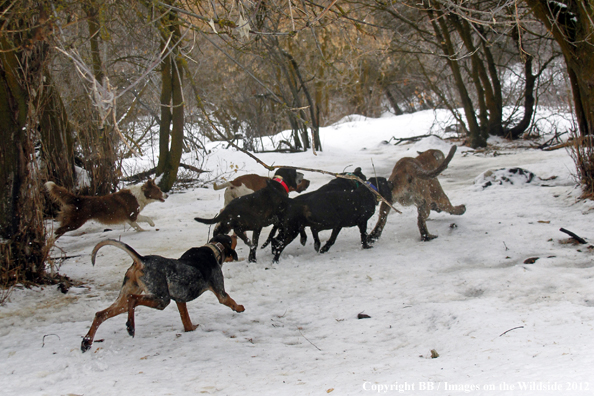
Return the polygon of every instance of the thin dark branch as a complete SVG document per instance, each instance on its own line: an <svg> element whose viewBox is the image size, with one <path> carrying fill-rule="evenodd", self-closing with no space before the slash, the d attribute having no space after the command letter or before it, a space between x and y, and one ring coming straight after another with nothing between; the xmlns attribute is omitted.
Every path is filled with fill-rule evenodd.
<svg viewBox="0 0 594 396"><path fill-rule="evenodd" d="M569 235L581 244L587 244L587 241L580 237L574 233L563 228L560 228L559 232L560 231Z"/></svg>
<svg viewBox="0 0 594 396"><path fill-rule="evenodd" d="M500 337L506 334L507 333L517 329L524 328L524 326L517 326L519 327L515 327L508 330L503 333L498 337Z"/></svg>

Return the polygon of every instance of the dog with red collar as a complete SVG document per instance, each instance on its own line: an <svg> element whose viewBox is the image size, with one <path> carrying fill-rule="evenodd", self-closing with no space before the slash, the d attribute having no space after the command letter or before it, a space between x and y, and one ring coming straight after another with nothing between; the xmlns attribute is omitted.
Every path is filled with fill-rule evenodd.
<svg viewBox="0 0 594 396"><path fill-rule="evenodd" d="M213 235L227 234L232 230L250 247L249 262L256 262L256 252L259 238L262 228L273 224L278 225L290 201L289 191L296 189L298 184L303 180L303 175L294 169L280 168L276 172L271 180L267 181L267 186L251 194L234 199L214 218L207 218L195 217L196 221L206 224L214 224L218 223L214 230ZM251 240L245 235L246 231L253 231Z"/></svg>
<svg viewBox="0 0 594 396"><path fill-rule="evenodd" d="M227 206L233 199L253 193L267 186L267 182L271 180L271 178L262 176L255 174L247 174L238 177L230 181L225 182L221 184L214 183L213 186L214 190L220 190L225 188L224 197L224 206ZM306 179L298 180L296 189L291 189L288 185L289 191L296 191L298 194L304 191L310 186L310 181Z"/></svg>
<svg viewBox="0 0 594 396"><path fill-rule="evenodd" d="M101 323L110 318L128 312L127 330L130 336L135 336L134 313L135 307L141 305L162 310L173 300L176 302L185 332L194 331L199 326L192 323L187 310L186 303L195 299L207 290L211 290L222 304L226 305L236 312L244 312L244 307L238 304L225 292L222 266L224 262L237 260L237 254L234 250L238 239L225 235L220 235L211 239L205 246L192 248L187 251L177 260L155 255L142 256L125 243L109 239L97 244L92 253L92 262L94 266L97 251L103 246L112 245L126 252L134 261L127 271L118 297L114 303L105 310L97 312L90 329L82 341L81 346L82 353L90 349L95 335Z"/></svg>

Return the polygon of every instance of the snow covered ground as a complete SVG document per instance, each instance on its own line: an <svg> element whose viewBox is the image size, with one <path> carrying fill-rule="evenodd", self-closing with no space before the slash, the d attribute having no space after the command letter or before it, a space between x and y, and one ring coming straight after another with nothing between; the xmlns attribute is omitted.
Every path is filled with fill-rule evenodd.
<svg viewBox="0 0 594 396"><path fill-rule="evenodd" d="M395 394L420 395L594 395L594 256L590 245L566 244L568 236L558 231L562 226L589 240L593 240L594 203L576 200L580 193L573 180L574 165L566 150L544 152L493 139L491 149L480 153L460 146L449 167L439 178L453 205L466 204L467 212L460 216L432 212L428 227L438 238L429 242L421 242L414 207L400 208L404 214L391 214L381 239L369 250L361 250L357 228L343 230L328 254L315 253L311 235L305 248L295 241L282 254L280 264L271 264L271 250L258 250L258 264L247 264L248 248L239 241L238 252L243 261L224 264L226 290L246 311L239 314L222 305L209 292L187 305L193 322L201 324L195 332L185 333L174 303L162 311L141 307L136 310L136 336L132 339L125 330L125 314L108 320L99 328L93 348L84 354L80 350L81 337L87 332L96 311L106 308L116 297L130 258L120 250L108 246L99 251L96 267L89 262L93 245L106 238L122 239L140 253L177 257L190 247L206 244L210 228L193 220L193 216L212 217L222 206L224 192L199 187L171 194L165 203L150 204L142 213L154 219L156 227L140 233L121 225L104 232L105 227L93 221L59 239L52 256L69 255L59 271L83 284L64 294L54 287L14 290L5 306L0 307L0 386L2 395L312 395ZM410 115L372 119L354 116L321 131L323 153L259 154L267 164L302 166L338 172L360 166L368 176L387 176L398 159L432 147L447 152L451 143L432 137L411 145L382 144L388 139L425 134L433 127L433 112L423 112ZM204 167L220 174L236 164L245 173L267 174L264 168L239 151L222 149L226 145L210 144L213 152ZM494 183L484 189L484 171L520 166L542 179L557 178L533 183ZM330 176L307 172L312 191L330 180ZM376 215L369 222L369 230L375 225ZM532 265L523 261L537 257ZM371 318L358 319L359 312Z"/></svg>

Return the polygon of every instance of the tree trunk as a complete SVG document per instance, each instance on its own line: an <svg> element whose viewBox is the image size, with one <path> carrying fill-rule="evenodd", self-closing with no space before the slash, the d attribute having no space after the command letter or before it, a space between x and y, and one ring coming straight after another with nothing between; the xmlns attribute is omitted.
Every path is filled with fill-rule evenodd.
<svg viewBox="0 0 594 396"><path fill-rule="evenodd" d="M116 152L114 138L114 128L110 119L102 120L90 97L89 101L81 106L86 108L78 117L78 123L77 134L83 154L84 168L89 173L91 185L81 190L81 193L92 195L103 195L114 192L118 183L118 173L116 169ZM90 5L84 7L87 17L93 74L96 81L101 84L105 83L104 67L100 53L101 38L100 29L99 7L95 1L91 1Z"/></svg>
<svg viewBox="0 0 594 396"><path fill-rule="evenodd" d="M594 47L594 8L591 1L575 0L567 0L563 3L544 0L525 0L536 17L542 21L561 48L566 64L572 90L575 112L581 137L594 135L594 57L591 52ZM594 198L594 145L591 139L577 139L577 144L573 151L574 157L580 180L584 188L584 196Z"/></svg>
<svg viewBox="0 0 594 396"><path fill-rule="evenodd" d="M159 179L158 184L161 189L166 192L170 190L177 179L177 174L183 149L184 104L183 99L183 62L175 48L162 60L161 67L162 88L161 95L161 113L159 150L160 154L156 172ZM164 46L172 34L171 45L177 45L181 37L178 19L176 13L168 10L168 15L162 19L161 34ZM169 48L163 48L166 52Z"/></svg>
<svg viewBox="0 0 594 396"><path fill-rule="evenodd" d="M533 56L527 53L522 47L522 41L520 36L521 32L518 27L513 38L516 40L520 53L524 54L525 60L525 77L524 100L524 114L522 120L516 125L505 132L505 137L513 139L519 138L526 130L530 125L534 112L534 108L536 101L534 95L534 90L537 78L537 75L533 74L532 70L533 62Z"/></svg>
<svg viewBox="0 0 594 396"><path fill-rule="evenodd" d="M594 46L594 9L590 3L579 0L568 0L564 2L566 6L555 8L556 3L545 0L525 0L537 18L541 20L559 45L561 49L566 63L571 85L576 115L581 136L594 134L594 57L591 50Z"/></svg>
<svg viewBox="0 0 594 396"><path fill-rule="evenodd" d="M74 189L76 182L76 175L74 169L74 135L61 96L56 88L49 72L47 70L44 74L45 81L40 100L37 106L40 110L41 128L40 127L41 147L41 154L42 162L46 169L48 179L70 190Z"/></svg>
<svg viewBox="0 0 594 396"><path fill-rule="evenodd" d="M464 110L469 132L469 145L473 148L486 147L487 141L487 136L477 121L473 104L466 87L459 64L455 59L456 55L446 22L442 14L436 13L431 9L426 9L433 28L436 34L438 42L441 43L442 50L446 58L447 63L451 69L462 104Z"/></svg>
<svg viewBox="0 0 594 396"><path fill-rule="evenodd" d="M312 132L312 143L314 148L318 151L322 151L321 143L319 137L319 120L316 114L316 105L313 101L308 89L302 77L297 63L293 56L286 52L281 50L284 56L288 58L295 74L298 79L300 86L304 93L309 106L308 105L310 116L310 128ZM305 119L305 113L301 116ZM307 131L307 124L306 129Z"/></svg>
<svg viewBox="0 0 594 396"><path fill-rule="evenodd" d="M384 87L384 90L387 98L390 104L394 111L395 115L400 115L405 114L399 106L396 100L390 90L389 87Z"/></svg>
<svg viewBox="0 0 594 396"><path fill-rule="evenodd" d="M43 4L22 2L0 5L0 10L6 21L0 32L0 126L0 138L2 142L0 146L0 281L4 284L20 281L36 281L45 274L44 262L47 252L43 219L43 197L41 193L41 175L38 169L34 151L34 142L37 137L36 127L39 123L39 109L32 105L42 86L42 78L49 47L44 40L50 30Z"/></svg>

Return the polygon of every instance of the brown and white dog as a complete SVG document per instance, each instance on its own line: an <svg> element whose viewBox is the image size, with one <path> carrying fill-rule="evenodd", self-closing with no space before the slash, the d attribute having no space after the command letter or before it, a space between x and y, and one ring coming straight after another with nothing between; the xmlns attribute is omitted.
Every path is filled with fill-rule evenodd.
<svg viewBox="0 0 594 396"><path fill-rule="evenodd" d="M218 190L226 188L224 195L224 206L226 207L233 199L250 194L267 186L267 181L271 180L270 178L261 176L256 174L246 174L238 177L231 181L229 181L219 185L215 183L213 185L214 190ZM300 193L308 188L310 184L309 180L301 178L300 180L297 180L297 187L295 188L290 187L290 191L295 191Z"/></svg>
<svg viewBox="0 0 594 396"><path fill-rule="evenodd" d="M137 231L144 231L136 222L143 221L154 227L154 222L148 217L139 214L147 204L157 201L164 202L167 195L163 193L153 180L149 180L141 185L134 185L114 193L103 196L87 196L74 194L50 181L45 184L51 198L61 205L61 210L57 219L60 223L60 227L55 232L56 239L66 232L78 229L87 221L92 219L104 224L115 224L128 223Z"/></svg>

